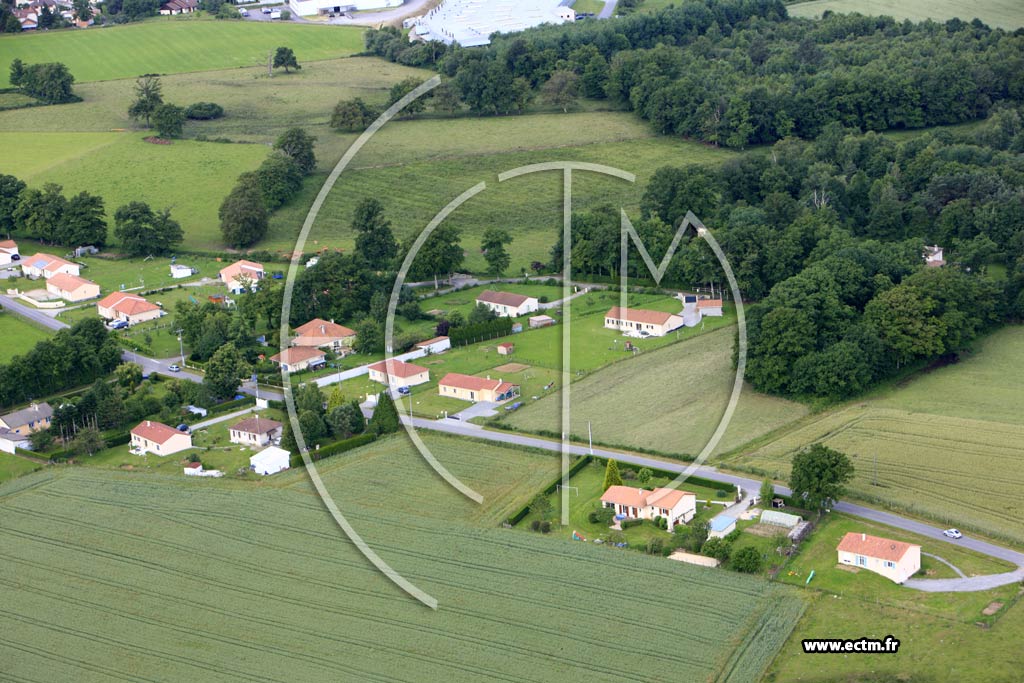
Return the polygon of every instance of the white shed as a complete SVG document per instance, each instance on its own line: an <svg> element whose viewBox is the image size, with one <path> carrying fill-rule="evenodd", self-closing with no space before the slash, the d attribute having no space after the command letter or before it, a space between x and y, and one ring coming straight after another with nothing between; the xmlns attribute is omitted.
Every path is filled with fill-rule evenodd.
<svg viewBox="0 0 1024 683"><path fill-rule="evenodd" d="M250 469L260 475L270 475L288 469L290 460L290 453L286 450L275 446L271 446L250 457Z"/></svg>

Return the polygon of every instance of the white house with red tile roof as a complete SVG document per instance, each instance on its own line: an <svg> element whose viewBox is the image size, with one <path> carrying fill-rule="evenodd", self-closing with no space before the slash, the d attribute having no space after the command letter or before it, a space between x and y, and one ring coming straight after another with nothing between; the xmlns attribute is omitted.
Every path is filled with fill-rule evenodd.
<svg viewBox="0 0 1024 683"><path fill-rule="evenodd" d="M257 414L236 423L229 428L229 442L238 444L254 446L265 446L282 434L283 426L281 422L260 416Z"/></svg>
<svg viewBox="0 0 1024 683"><path fill-rule="evenodd" d="M44 253L38 253L32 256L22 260L22 273L31 278L49 278L59 273L63 273L80 277L80 266L59 257Z"/></svg>
<svg viewBox="0 0 1024 683"><path fill-rule="evenodd" d="M616 515L623 515L627 518L636 519L653 519L659 516L667 519L669 531L678 523L686 523L693 519L696 512L696 497L694 493L676 489L658 488L651 490L618 485L609 487L601 497L602 506L614 509Z"/></svg>
<svg viewBox="0 0 1024 683"><path fill-rule="evenodd" d="M262 264L242 259L219 270L219 278L227 287L231 293L240 294L250 291L255 291L258 287L257 283L264 278L265 272Z"/></svg>
<svg viewBox="0 0 1024 683"><path fill-rule="evenodd" d="M349 328L331 321L316 318L296 328L296 336L292 341L292 346L319 348L327 348L337 353L350 351L356 337L356 332Z"/></svg>
<svg viewBox="0 0 1024 683"><path fill-rule="evenodd" d="M719 317L723 316L723 299L698 299L697 304L697 309L702 316Z"/></svg>
<svg viewBox="0 0 1024 683"><path fill-rule="evenodd" d="M921 569L921 546L909 543L868 535L864 533L849 532L843 538L837 548L839 564L865 569L879 574L897 583L901 584Z"/></svg>
<svg viewBox="0 0 1024 683"><path fill-rule="evenodd" d="M291 347L273 356L269 359L289 372L294 373L326 364L326 353L322 350L312 347Z"/></svg>
<svg viewBox="0 0 1024 683"><path fill-rule="evenodd" d="M100 317L109 320L121 320L133 325L160 317L164 314L160 307L141 296L127 292L115 292L97 302L97 310Z"/></svg>
<svg viewBox="0 0 1024 683"><path fill-rule="evenodd" d="M131 430L131 449L139 453L149 452L162 457L188 449L192 447L191 436L174 428L159 422L146 420Z"/></svg>
<svg viewBox="0 0 1024 683"><path fill-rule="evenodd" d="M77 276L64 273L58 273L46 280L46 290L70 302L79 302L98 297L100 293L99 285L89 280Z"/></svg>
<svg viewBox="0 0 1024 683"><path fill-rule="evenodd" d="M634 336L652 336L661 337L683 325L683 319L681 315L658 311L635 308L621 308L615 305L605 314L604 328L619 330Z"/></svg>
<svg viewBox="0 0 1024 683"><path fill-rule="evenodd" d="M539 307L539 302L537 298L514 293L485 290L476 299L476 303L484 305L495 313L500 316L515 317L538 311Z"/></svg>
<svg viewBox="0 0 1024 683"><path fill-rule="evenodd" d="M443 353L451 348L451 343L449 337L445 336L439 336L416 343L413 348L425 350L429 354L434 354Z"/></svg>
<svg viewBox="0 0 1024 683"><path fill-rule="evenodd" d="M381 361L368 366L369 380L384 384L393 389L414 386L425 383L429 381L429 370L424 367L396 359L391 359L387 361Z"/></svg>
<svg viewBox="0 0 1024 683"><path fill-rule="evenodd" d="M19 247L14 240L2 240L0 243L0 266L5 266L20 259Z"/></svg>
<svg viewBox="0 0 1024 683"><path fill-rule="evenodd" d="M500 379L483 378L457 373L448 373L438 384L439 395L474 402L500 402L519 396L520 386Z"/></svg>

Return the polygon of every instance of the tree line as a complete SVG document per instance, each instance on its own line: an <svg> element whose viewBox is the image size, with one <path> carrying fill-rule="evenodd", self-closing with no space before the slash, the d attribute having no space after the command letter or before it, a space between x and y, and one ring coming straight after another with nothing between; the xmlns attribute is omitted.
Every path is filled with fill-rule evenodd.
<svg viewBox="0 0 1024 683"><path fill-rule="evenodd" d="M82 101L73 91L74 77L66 65L58 62L49 63L27 64L23 63L21 59L15 58L11 63L9 69L9 80L12 86L18 89L25 94L36 99L45 104L59 104Z"/></svg>

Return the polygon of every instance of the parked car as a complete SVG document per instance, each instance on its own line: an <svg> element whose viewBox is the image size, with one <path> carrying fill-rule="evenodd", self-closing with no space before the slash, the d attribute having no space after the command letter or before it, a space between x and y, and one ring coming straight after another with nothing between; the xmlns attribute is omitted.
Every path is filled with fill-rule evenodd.
<svg viewBox="0 0 1024 683"><path fill-rule="evenodd" d="M407 395L411 393L411 390L407 387L402 386L404 387L399 387L397 390L399 394Z"/></svg>
<svg viewBox="0 0 1024 683"><path fill-rule="evenodd" d="M109 328L113 330L123 329L129 327L128 322L123 320L115 320L108 323Z"/></svg>
<svg viewBox="0 0 1024 683"><path fill-rule="evenodd" d="M249 15L248 11L243 8L239 10L239 12L240 16L244 17L248 17Z"/></svg>
<svg viewBox="0 0 1024 683"><path fill-rule="evenodd" d="M191 429L190 428L187 424L182 423L177 426L177 430L181 432L186 434L190 434L191 433Z"/></svg>
<svg viewBox="0 0 1024 683"><path fill-rule="evenodd" d="M958 529L952 528L944 531L943 530L943 534L947 537L954 539L961 539L963 535Z"/></svg>
<svg viewBox="0 0 1024 683"><path fill-rule="evenodd" d="M268 7L264 7L262 8L261 9L261 13L267 15L271 14L272 10Z"/></svg>
<svg viewBox="0 0 1024 683"><path fill-rule="evenodd" d="M168 370L171 372L180 372L181 370L180 366L176 364L172 364L168 366Z"/></svg>

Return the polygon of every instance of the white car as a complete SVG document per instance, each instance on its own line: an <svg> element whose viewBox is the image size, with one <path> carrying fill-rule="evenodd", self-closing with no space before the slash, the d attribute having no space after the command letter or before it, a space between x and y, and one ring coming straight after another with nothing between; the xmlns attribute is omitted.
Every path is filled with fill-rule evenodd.
<svg viewBox="0 0 1024 683"><path fill-rule="evenodd" d="M178 372L182 369L176 364L173 364L168 366L168 370L171 372Z"/></svg>
<svg viewBox="0 0 1024 683"><path fill-rule="evenodd" d="M954 539L961 539L963 535L958 529L952 528L944 531L943 530L943 534L947 537Z"/></svg>

